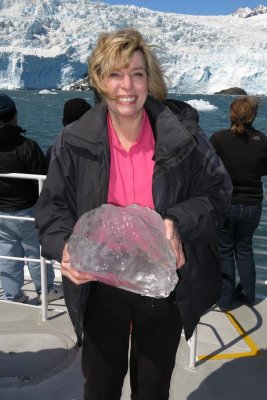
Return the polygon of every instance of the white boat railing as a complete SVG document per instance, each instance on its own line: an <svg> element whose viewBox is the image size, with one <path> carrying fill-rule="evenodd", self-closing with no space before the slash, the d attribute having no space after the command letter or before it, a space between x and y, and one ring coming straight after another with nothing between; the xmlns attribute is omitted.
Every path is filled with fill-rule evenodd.
<svg viewBox="0 0 267 400"><path fill-rule="evenodd" d="M14 257L0 256L0 259L8 259L21 260L27 262L29 261L40 262L41 268L41 286L42 308L42 320L43 322L47 321L48 306L47 287L47 264L52 262L48 260L41 256L41 245L40 248L40 259ZM47 175L28 174L18 173L10 173L8 174L0 174L0 177L10 178L25 179L38 180L39 195L42 189L43 185ZM196 362L197 333L197 326L189 342L190 351L189 368L194 370ZM5 215L7 216L1 216L1 218L12 219L18 219L29 220L34 221L34 218L26 217L17 217L11 216ZM263 250L256 248L254 254L267 255L267 250ZM255 235L255 239L267 241L267 236ZM262 285L267 285L267 280L257 280L257 284ZM257 265L257 268L267 271L267 266ZM261 226L267 225L267 220L261 220ZM265 206L265 212L267 209Z"/></svg>

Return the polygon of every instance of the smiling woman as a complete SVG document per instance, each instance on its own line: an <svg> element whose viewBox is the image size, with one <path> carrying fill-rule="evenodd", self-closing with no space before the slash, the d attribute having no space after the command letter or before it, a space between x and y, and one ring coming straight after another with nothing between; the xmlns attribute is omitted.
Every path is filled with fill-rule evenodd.
<svg viewBox="0 0 267 400"><path fill-rule="evenodd" d="M111 121L121 144L128 152L137 138L140 130L142 119L144 103L145 103L148 93L148 82L144 57L142 51L135 51L131 62L127 68L122 69L117 72L113 72L104 78L104 84L106 89L110 96L106 100L109 111Z"/></svg>
<svg viewBox="0 0 267 400"><path fill-rule="evenodd" d="M110 97L110 94L105 87L104 78L106 78L111 74L117 73L129 66L132 61L133 57L136 52L140 51L143 59L139 59L141 69L148 75L148 91L153 97L161 101L165 99L167 94L167 89L165 84L161 67L157 58L152 50L153 47L145 42L141 34L136 31L128 29L117 32L107 33L100 34L96 47L93 51L89 61L89 69L88 74L90 78L91 85L101 94L106 97Z"/></svg>
<svg viewBox="0 0 267 400"><path fill-rule="evenodd" d="M160 65L150 46L145 41L139 32L128 30L109 34L103 33L98 40L98 44L90 57L89 66L89 74L91 86L104 97L108 107L110 120L111 125L115 130L121 144L128 152L139 135L143 117L144 105L149 92L155 98L162 100L166 98L167 91Z"/></svg>
<svg viewBox="0 0 267 400"><path fill-rule="evenodd" d="M205 135L201 134L197 123L195 110L187 104L169 101L164 105L167 92L161 68L151 46L146 43L140 32L130 29L101 34L89 61L89 73L91 85L102 100L78 120L64 129L58 154L50 165L48 175L38 202L37 223L39 229L43 255L61 262L65 298L78 338L78 346L83 341L82 368L85 379L84 400L119 400L128 367L129 339L131 346L130 363L132 400L165 400L169 399L169 386L183 326L186 338L190 338L201 315L219 298L220 274L216 244L216 232L222 220L222 215L230 200L230 180L214 150ZM164 233L175 261L180 283L172 282L175 288L167 298L154 298L118 288L96 280L90 273L80 271L70 262L68 242L76 222L81 216L105 203L118 207L124 207L135 204L155 210L160 216ZM107 226L99 237L110 237L108 246L112 248L113 232L106 232ZM133 230L132 234L122 239L126 242L139 235ZM148 259L153 259L154 251L150 246L147 250ZM144 229L144 237L150 236L149 230ZM114 254L115 265L121 255ZM146 266L141 264L138 269L144 271ZM130 263L124 267L131 269Z"/></svg>

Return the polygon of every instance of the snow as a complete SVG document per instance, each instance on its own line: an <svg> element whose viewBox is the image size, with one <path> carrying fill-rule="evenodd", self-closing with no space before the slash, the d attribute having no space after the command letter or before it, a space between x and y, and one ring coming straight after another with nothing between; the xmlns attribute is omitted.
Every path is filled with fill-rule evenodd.
<svg viewBox="0 0 267 400"><path fill-rule="evenodd" d="M196 100L198 99L192 99L185 102L187 103L196 109L196 110L201 111L212 111L218 109L218 107L212 104L208 101L206 101L202 99Z"/></svg>
<svg viewBox="0 0 267 400"><path fill-rule="evenodd" d="M155 46L155 50L164 68L169 91L175 93L210 94L231 87L239 87L251 94L266 95L267 91L267 7L260 5L253 10L247 7L239 9L227 16L194 16L179 14L158 12L133 6L111 6L99 1L78 0L0 0L0 89L18 88L46 90L66 88L73 82L85 77L87 73L87 60L95 44L99 32L131 27L140 30L147 40Z"/></svg>
<svg viewBox="0 0 267 400"><path fill-rule="evenodd" d="M53 90L49 91L51 90L45 89L43 89L39 91L39 94L46 94L44 95L49 94L57 94L57 92Z"/></svg>

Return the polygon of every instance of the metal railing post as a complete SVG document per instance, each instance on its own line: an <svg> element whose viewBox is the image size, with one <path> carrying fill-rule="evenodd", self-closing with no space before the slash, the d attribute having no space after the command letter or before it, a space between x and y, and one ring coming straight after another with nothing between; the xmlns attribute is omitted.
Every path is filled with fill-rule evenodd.
<svg viewBox="0 0 267 400"><path fill-rule="evenodd" d="M196 359L196 355L197 337L197 325L196 327L191 338L190 339L189 345L190 347L190 353L189 368L191 369L195 369Z"/></svg>
<svg viewBox="0 0 267 400"><path fill-rule="evenodd" d="M40 265L41 263L41 289L42 309L42 322L46 322L47 320L48 306L48 302L47 283L47 267L45 258L41 256Z"/></svg>
<svg viewBox="0 0 267 400"><path fill-rule="evenodd" d="M42 309L42 322L47 322L48 304L47 281L47 267L45 258L41 256L41 245L40 247L40 255L41 275L41 289ZM44 180L38 178L38 185L39 195L40 195L43 185Z"/></svg>

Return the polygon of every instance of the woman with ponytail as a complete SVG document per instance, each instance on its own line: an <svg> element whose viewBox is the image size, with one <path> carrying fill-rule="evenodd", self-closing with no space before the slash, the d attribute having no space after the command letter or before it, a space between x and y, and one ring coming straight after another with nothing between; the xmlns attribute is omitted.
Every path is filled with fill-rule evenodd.
<svg viewBox="0 0 267 400"><path fill-rule="evenodd" d="M259 99L251 96L243 96L235 99L231 104L229 117L231 122L230 128L214 133L210 139L228 172L232 180L233 188L231 205L219 238L219 246L222 269L222 295L218 302L219 307L223 310L228 310L234 307L234 301L238 300L250 306L255 303L255 290L256 274L252 243L253 235L260 222L263 196L262 177L267 174L267 138L265 134L255 129L252 125L257 115ZM239 281L236 287L236 277L235 270L236 266L239 274Z"/></svg>

